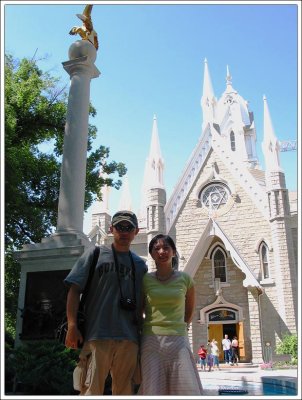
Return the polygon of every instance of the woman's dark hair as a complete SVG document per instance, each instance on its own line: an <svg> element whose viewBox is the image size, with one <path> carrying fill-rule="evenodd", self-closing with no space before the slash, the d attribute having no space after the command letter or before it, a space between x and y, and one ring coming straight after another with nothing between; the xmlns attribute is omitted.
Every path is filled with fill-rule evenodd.
<svg viewBox="0 0 302 400"><path fill-rule="evenodd" d="M173 258L172 263L172 267L176 269L178 269L178 255L177 251L176 246L173 239L168 235L160 234L158 234L152 238L149 244L149 251L150 255L153 249L153 248L158 241L161 240L166 244L170 246L173 250L175 252L175 256Z"/></svg>

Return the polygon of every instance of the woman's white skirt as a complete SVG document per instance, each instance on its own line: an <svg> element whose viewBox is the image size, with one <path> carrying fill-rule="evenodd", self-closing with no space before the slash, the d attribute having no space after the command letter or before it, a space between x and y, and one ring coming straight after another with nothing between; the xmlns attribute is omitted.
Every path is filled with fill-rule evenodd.
<svg viewBox="0 0 302 400"><path fill-rule="evenodd" d="M202 388L195 360L190 347L188 338L184 336L168 336L150 335L142 337L141 352L141 362L142 380L138 395L153 395L157 396L164 395L171 395L194 396L202 395Z"/></svg>

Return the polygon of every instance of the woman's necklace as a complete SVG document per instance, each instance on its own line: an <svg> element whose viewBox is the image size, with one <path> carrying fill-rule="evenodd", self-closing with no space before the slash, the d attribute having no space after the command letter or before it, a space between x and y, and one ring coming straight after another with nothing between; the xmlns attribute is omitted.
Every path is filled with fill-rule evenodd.
<svg viewBox="0 0 302 400"><path fill-rule="evenodd" d="M174 273L174 269L172 269L171 273L166 277L163 278L159 277L158 273L156 270L155 275L157 280L162 281L166 281L171 278L171 277Z"/></svg>

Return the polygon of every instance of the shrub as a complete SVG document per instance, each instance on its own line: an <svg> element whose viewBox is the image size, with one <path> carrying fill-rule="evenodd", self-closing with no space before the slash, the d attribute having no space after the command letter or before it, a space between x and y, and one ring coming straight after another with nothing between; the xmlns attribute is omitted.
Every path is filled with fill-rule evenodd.
<svg viewBox="0 0 302 400"><path fill-rule="evenodd" d="M297 363L298 357L298 339L297 335L293 335L287 334L283 336L282 340L276 347L276 354L290 355L291 357L291 361L293 364Z"/></svg>
<svg viewBox="0 0 302 400"><path fill-rule="evenodd" d="M22 387L22 394L31 395L62 395L75 394L73 387L73 382L72 375L80 352L65 348L65 346L55 341L36 341L34 342L26 342L15 349L11 349L6 359L6 369L5 373L6 379L6 393L9 385L9 380L13 374L15 381Z"/></svg>

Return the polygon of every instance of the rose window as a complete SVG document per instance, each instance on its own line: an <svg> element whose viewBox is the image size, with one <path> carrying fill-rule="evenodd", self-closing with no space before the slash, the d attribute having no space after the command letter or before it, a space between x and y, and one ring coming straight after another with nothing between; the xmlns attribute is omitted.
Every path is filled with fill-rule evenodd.
<svg viewBox="0 0 302 400"><path fill-rule="evenodd" d="M228 200L230 192L226 186L221 184L211 184L205 188L201 193L201 194L200 198L203 205L209 209L217 210L218 209L226 204Z"/></svg>

